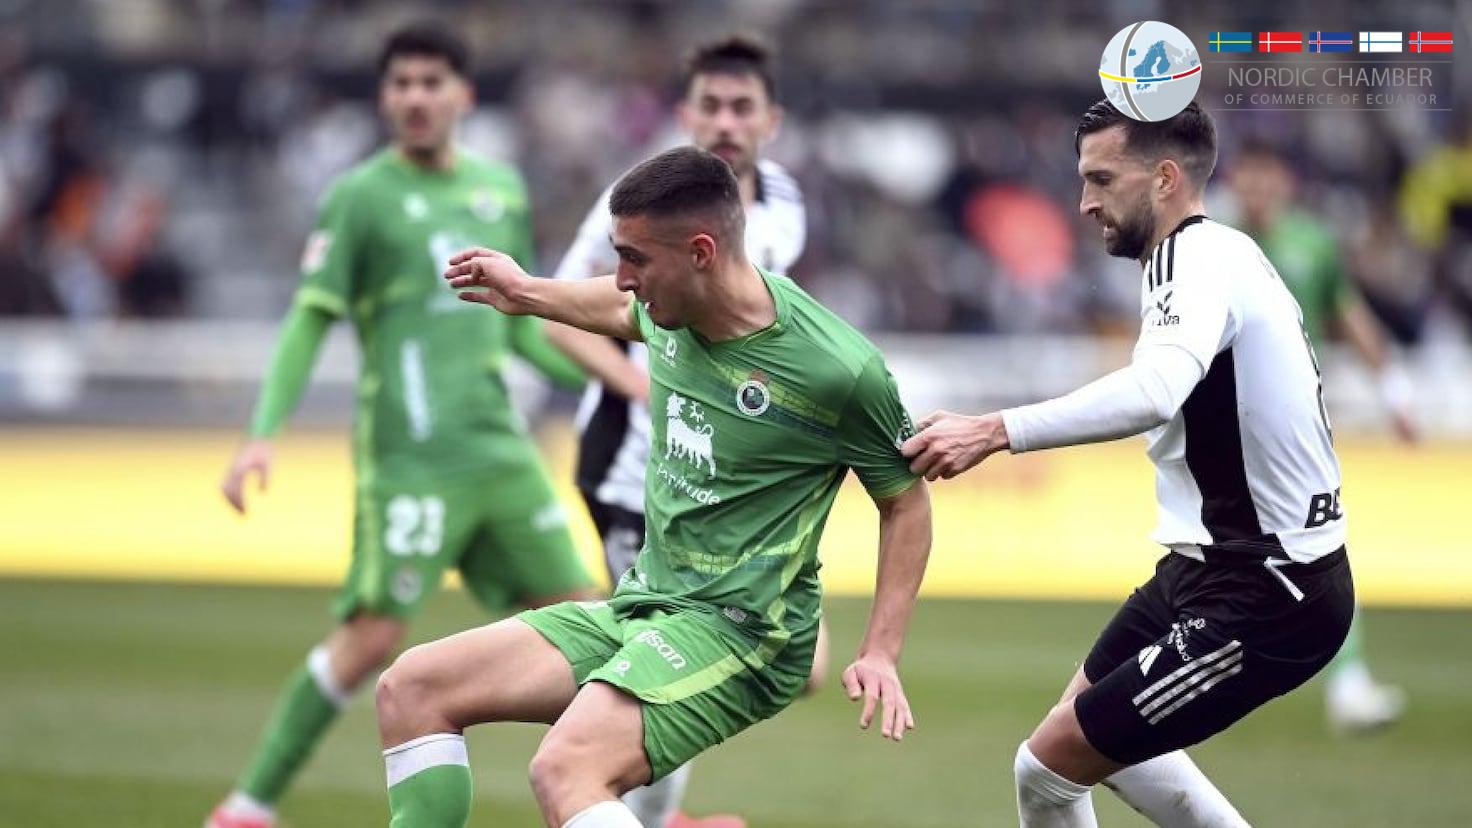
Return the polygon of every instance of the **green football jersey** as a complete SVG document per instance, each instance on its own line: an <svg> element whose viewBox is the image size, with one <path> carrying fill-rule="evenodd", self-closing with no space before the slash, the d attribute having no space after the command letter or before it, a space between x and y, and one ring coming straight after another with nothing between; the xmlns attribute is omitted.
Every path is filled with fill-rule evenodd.
<svg viewBox="0 0 1472 828"><path fill-rule="evenodd" d="M1328 228L1307 213L1289 211L1280 216L1270 227L1250 233L1279 274L1302 310L1304 327L1311 340L1316 344L1321 342L1331 321L1336 317L1348 296L1349 286L1338 250L1338 242Z"/></svg>
<svg viewBox="0 0 1472 828"><path fill-rule="evenodd" d="M355 425L355 456L360 471L394 478L492 473L498 458L521 457L527 449L523 426L513 409L499 371L508 351L529 337L542 337L540 319L508 316L458 299L441 276L451 254L477 244L504 251L529 267L532 247L528 196L517 170L460 151L448 171L421 169L393 149L385 149L342 175L326 194L302 261L303 281L296 299L352 320L361 354Z"/></svg>
<svg viewBox="0 0 1472 828"><path fill-rule="evenodd" d="M615 610L632 613L652 608L708 608L776 645L817 620L820 610L818 542L839 487L849 468L876 499L900 494L916 480L898 446L914 430L880 352L871 342L785 277L762 273L776 307L776 320L768 328L734 340L710 342L691 329L667 330L656 327L638 302L631 309L650 351L652 441L646 481L647 538L636 565L622 579L612 601Z"/></svg>

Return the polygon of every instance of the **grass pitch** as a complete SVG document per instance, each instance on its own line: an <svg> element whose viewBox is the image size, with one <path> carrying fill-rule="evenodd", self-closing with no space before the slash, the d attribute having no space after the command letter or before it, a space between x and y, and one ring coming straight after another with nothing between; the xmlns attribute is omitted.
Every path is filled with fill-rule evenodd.
<svg viewBox="0 0 1472 828"><path fill-rule="evenodd" d="M239 772L284 678L329 626L328 591L311 589L0 580L0 824L21 826L197 826ZM1113 608L1105 604L925 600L918 609L902 669L919 727L898 746L856 729L857 710L836 687L836 675L858 640L868 603L836 598L828 604L835 637L834 681L820 694L698 759L689 804L694 811L737 810L759 828L1014 826L1010 765L1016 745L1048 708ZM1406 720L1388 732L1349 741L1326 733L1317 682L1267 707L1193 754L1256 826L1465 826L1472 811L1472 702L1472 661L1461 654L1472 611L1372 610L1366 615L1370 652L1376 672L1407 687L1412 703ZM362 697L348 711L282 805L293 827L386 825L387 809L370 702ZM539 826L524 769L543 728L513 725L480 727L469 737L477 789L473 826ZM435 599L413 633L418 641L485 621L462 593L452 592ZM1095 800L1103 825L1145 825L1104 790Z"/></svg>

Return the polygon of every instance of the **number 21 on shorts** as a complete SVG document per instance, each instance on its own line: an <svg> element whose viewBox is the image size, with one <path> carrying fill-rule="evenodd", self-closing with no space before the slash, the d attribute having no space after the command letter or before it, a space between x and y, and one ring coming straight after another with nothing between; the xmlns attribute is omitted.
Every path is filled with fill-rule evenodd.
<svg viewBox="0 0 1472 828"><path fill-rule="evenodd" d="M417 554L425 556L434 556L442 546L445 517L445 503L440 497L432 496L397 495L389 501L386 508L386 527L384 535L384 545L393 555L406 556Z"/></svg>

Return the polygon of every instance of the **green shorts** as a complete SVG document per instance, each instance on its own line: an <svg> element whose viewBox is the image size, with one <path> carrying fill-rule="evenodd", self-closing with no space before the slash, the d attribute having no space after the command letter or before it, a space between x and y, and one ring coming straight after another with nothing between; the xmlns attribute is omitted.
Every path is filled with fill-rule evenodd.
<svg viewBox="0 0 1472 828"><path fill-rule="evenodd" d="M377 479L359 486L355 512L353 557L348 577L334 604L334 612L343 619L361 610L399 617L410 617L439 583L444 570L457 566L468 591L492 613L597 586L577 555L563 508L541 466L528 464L493 482L474 480L451 482L428 479L422 482Z"/></svg>
<svg viewBox="0 0 1472 828"><path fill-rule="evenodd" d="M631 618L618 617L606 602L567 602L517 615L561 651L571 665L578 685L601 680L643 701L644 749L656 781L706 750L786 708L800 695L810 672L817 633L817 624L797 633L783 646L767 647L714 612L657 610Z"/></svg>

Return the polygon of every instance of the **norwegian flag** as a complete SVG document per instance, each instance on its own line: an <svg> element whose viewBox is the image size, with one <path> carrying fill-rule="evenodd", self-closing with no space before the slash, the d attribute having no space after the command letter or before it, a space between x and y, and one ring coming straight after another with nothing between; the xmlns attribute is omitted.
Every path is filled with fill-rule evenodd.
<svg viewBox="0 0 1472 828"><path fill-rule="evenodd" d="M1434 52L1447 53L1453 52L1453 33L1449 31L1445 32L1430 32L1417 31L1408 33L1407 46L1407 51L1414 53L1430 53Z"/></svg>
<svg viewBox="0 0 1472 828"><path fill-rule="evenodd" d="M1259 32L1258 52L1303 52L1302 32Z"/></svg>

